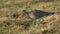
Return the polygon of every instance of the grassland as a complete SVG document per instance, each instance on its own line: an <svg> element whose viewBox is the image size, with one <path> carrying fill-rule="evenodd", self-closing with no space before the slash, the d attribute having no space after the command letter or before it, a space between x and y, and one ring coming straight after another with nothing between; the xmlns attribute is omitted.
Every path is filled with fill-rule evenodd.
<svg viewBox="0 0 60 34"><path fill-rule="evenodd" d="M60 34L60 0L0 0L0 34ZM37 10L35 9L40 10L42 10L48 12L48 11L51 12L55 12L55 14L50 16L44 17L43 20L36 22L38 21L33 20L28 18L22 14L22 10L24 10L24 9L29 11L32 10ZM13 14L19 15L18 16L18 18L14 17Z"/></svg>

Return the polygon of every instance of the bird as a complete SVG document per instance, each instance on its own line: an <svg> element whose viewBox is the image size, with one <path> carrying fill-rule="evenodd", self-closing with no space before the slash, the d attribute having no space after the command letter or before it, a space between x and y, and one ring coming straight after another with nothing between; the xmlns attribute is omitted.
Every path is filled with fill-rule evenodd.
<svg viewBox="0 0 60 34"><path fill-rule="evenodd" d="M53 12L48 12L41 10L31 10L30 12L26 10L24 10L22 11L24 15L32 19L37 19L41 18L45 16L53 15L55 13Z"/></svg>

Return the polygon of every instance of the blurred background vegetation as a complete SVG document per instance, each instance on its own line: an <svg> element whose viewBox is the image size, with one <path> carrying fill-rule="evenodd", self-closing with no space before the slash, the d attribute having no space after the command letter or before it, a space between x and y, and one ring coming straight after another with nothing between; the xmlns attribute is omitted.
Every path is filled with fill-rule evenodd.
<svg viewBox="0 0 60 34"><path fill-rule="evenodd" d="M60 0L0 0L0 34L60 34ZM39 23L36 21L28 18L22 14L22 10L28 10L26 11L37 10L35 9L39 10L43 10L49 12L47 11L51 12L55 12L55 14L50 16L44 17L42 21L39 21ZM15 15L15 16L14 17L14 15Z"/></svg>

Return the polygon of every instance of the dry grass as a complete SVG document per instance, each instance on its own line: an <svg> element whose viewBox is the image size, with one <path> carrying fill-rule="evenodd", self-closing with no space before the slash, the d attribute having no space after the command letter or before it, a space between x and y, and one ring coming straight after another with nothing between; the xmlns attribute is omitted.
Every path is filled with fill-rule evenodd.
<svg viewBox="0 0 60 34"><path fill-rule="evenodd" d="M51 0L47 1L49 0L43 0L45 1L41 0L0 0L0 34L60 34L60 0ZM50 16L45 17L41 20L43 21L36 21L28 18L22 14L22 11L23 9L28 10L28 11L37 9L42 10L48 12L48 11L51 12L55 12L55 14ZM14 15L15 13L17 17L18 14L18 18L15 18Z"/></svg>

